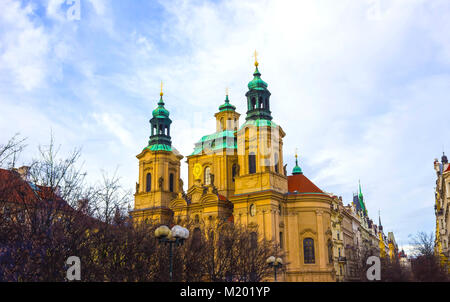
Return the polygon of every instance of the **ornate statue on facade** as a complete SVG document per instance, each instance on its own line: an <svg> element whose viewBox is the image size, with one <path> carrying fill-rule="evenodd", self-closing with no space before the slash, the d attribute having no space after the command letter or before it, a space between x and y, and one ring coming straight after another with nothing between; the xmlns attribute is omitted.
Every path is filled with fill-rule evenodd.
<svg viewBox="0 0 450 302"><path fill-rule="evenodd" d="M135 193L137 194L139 190L139 184L140 183L136 182L136 189Z"/></svg>
<svg viewBox="0 0 450 302"><path fill-rule="evenodd" d="M165 179L161 176L158 180L159 185L160 189L162 189L164 180Z"/></svg>
<svg viewBox="0 0 450 302"><path fill-rule="evenodd" d="M214 174L211 173L210 176L210 180L211 186L215 187L214 186L214 178L215 178Z"/></svg>
<svg viewBox="0 0 450 302"><path fill-rule="evenodd" d="M179 190L180 192L184 192L183 186L184 184L183 180L180 178L179 181Z"/></svg>
<svg viewBox="0 0 450 302"><path fill-rule="evenodd" d="M286 175L287 177L287 165L286 163L283 167L285 177Z"/></svg>

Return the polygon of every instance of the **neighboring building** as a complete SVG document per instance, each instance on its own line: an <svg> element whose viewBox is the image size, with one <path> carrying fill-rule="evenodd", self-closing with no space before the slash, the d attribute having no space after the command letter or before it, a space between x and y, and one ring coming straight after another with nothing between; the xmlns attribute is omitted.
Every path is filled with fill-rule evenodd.
<svg viewBox="0 0 450 302"><path fill-rule="evenodd" d="M398 256L399 258L399 262L402 267L409 271L411 270L411 261L408 257L406 253L405 253L403 249L399 252Z"/></svg>
<svg viewBox="0 0 450 302"><path fill-rule="evenodd" d="M435 158L434 167L436 173L435 204L436 227L435 244L435 252L440 258L442 265L448 265L449 249L448 245L450 237L449 205L450 193L450 166L447 157L444 153L441 158L441 163Z"/></svg>
<svg viewBox="0 0 450 302"><path fill-rule="evenodd" d="M393 232L389 232L388 235L388 236L389 256L391 261L398 258L398 248Z"/></svg>
<svg viewBox="0 0 450 302"><path fill-rule="evenodd" d="M48 187L37 185L28 180L28 175L29 167L24 166L17 169L0 169L0 214L5 214L6 219L16 219L19 221L26 222L30 219L29 214L32 209L42 209L46 211L41 213L42 215L47 214L51 211L55 213L55 217L59 217L62 213L74 210L60 196L56 189Z"/></svg>
<svg viewBox="0 0 450 302"><path fill-rule="evenodd" d="M331 240L327 243L329 250L331 250L329 259L330 263L334 263L334 268L336 275L336 281L344 281L346 258L343 229L343 218L342 207L343 207L341 199L336 196L332 195L331 215L332 233L332 242Z"/></svg>
<svg viewBox="0 0 450 302"><path fill-rule="evenodd" d="M342 206L341 212L343 217L342 222L343 238L344 242L346 262L344 276L344 281L358 281L360 277L358 271L358 264L360 255L359 244L360 241L359 222L354 213L350 204L346 206Z"/></svg>

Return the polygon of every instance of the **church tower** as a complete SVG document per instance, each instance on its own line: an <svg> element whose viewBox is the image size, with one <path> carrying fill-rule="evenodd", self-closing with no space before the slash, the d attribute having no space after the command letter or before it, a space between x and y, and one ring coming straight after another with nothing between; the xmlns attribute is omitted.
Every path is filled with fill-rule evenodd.
<svg viewBox="0 0 450 302"><path fill-rule="evenodd" d="M180 179L180 162L183 157L176 149L172 147L170 133L170 127L172 122L169 116L169 112L164 106L162 87L162 82L161 87L160 99L157 107L152 113L153 117L150 121L151 129L151 134L147 145L137 157L139 160L139 181L136 185L135 202L135 207L131 214L136 221L152 221L165 224L169 223L173 216L173 212L169 208L170 201L177 197L178 193L182 192L183 188Z"/></svg>
<svg viewBox="0 0 450 302"><path fill-rule="evenodd" d="M254 227L263 238L280 242L280 225L282 225L281 210L288 188L287 176L283 164L283 138L285 134L281 127L273 123L270 108L270 93L265 82L261 78L255 51L255 67L254 78L248 83L247 102L247 107L246 121L237 132L237 143L239 174L235 179L235 195L230 199L234 206L234 220L238 223L245 225L251 229Z"/></svg>
<svg viewBox="0 0 450 302"><path fill-rule="evenodd" d="M273 190L282 193L287 193L287 179L286 172L283 165L283 138L285 134L281 127L273 122L270 109L270 96L271 94L267 88L267 83L261 79L261 74L258 69L258 64L255 51L255 69L253 80L248 83L248 92L246 93L248 109L246 118L246 122L242 125L237 134L238 154L240 170L240 177L236 179L236 189L235 194L242 194L266 190Z"/></svg>

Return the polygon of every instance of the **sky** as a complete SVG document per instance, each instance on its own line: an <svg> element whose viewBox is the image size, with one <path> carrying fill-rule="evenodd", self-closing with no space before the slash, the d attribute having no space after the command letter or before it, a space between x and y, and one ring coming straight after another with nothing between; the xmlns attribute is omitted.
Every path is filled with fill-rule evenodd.
<svg viewBox="0 0 450 302"><path fill-rule="evenodd" d="M450 121L448 114L450 87L450 2L446 0L374 0L258 1L236 0L225 1L71 0L48 0L36 1L0 0L0 144L4 143L17 132L26 137L28 146L21 159L24 164L36 155L38 145L48 143L52 132L63 156L76 147L82 147L82 162L90 181L98 181L101 171L112 173L117 169L125 187L133 189L138 175L137 155L147 144L150 133L149 120L159 98L160 82L164 82L164 99L172 121L171 133L173 146L186 156L192 153L195 141L215 131L214 115L224 100L227 86L231 102L245 117L247 84L252 78L254 49L258 52L259 69L271 93L272 116L287 134L284 140L284 158L290 172L293 168L295 147L299 150L300 165L305 175L323 190L343 197L344 203L350 203L360 179L369 215L377 222L379 210L385 232L393 231L400 247L409 245L410 236L420 231L433 232L435 226L434 207L435 174L432 162L446 150L450 153ZM183 159L182 174L186 180L187 166Z"/></svg>

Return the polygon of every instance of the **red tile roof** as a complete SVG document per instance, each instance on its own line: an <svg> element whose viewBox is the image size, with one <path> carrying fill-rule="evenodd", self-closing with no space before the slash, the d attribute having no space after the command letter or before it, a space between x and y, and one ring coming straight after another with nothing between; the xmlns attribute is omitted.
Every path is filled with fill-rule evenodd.
<svg viewBox="0 0 450 302"><path fill-rule="evenodd" d="M305 176L302 174L298 174L294 175L288 176L288 191L291 193L320 193L324 194L324 192Z"/></svg>
<svg viewBox="0 0 450 302"><path fill-rule="evenodd" d="M53 207L56 206L67 210L72 209L64 200L55 193L55 190L49 187L33 185L24 180L17 172L9 170L0 169L0 201L4 202L22 204L31 204L35 203L37 205L49 204L51 202Z"/></svg>
<svg viewBox="0 0 450 302"><path fill-rule="evenodd" d="M38 197L27 182L24 181L17 172L12 171L3 169L0 169L0 201L6 202L31 204L37 201Z"/></svg>

